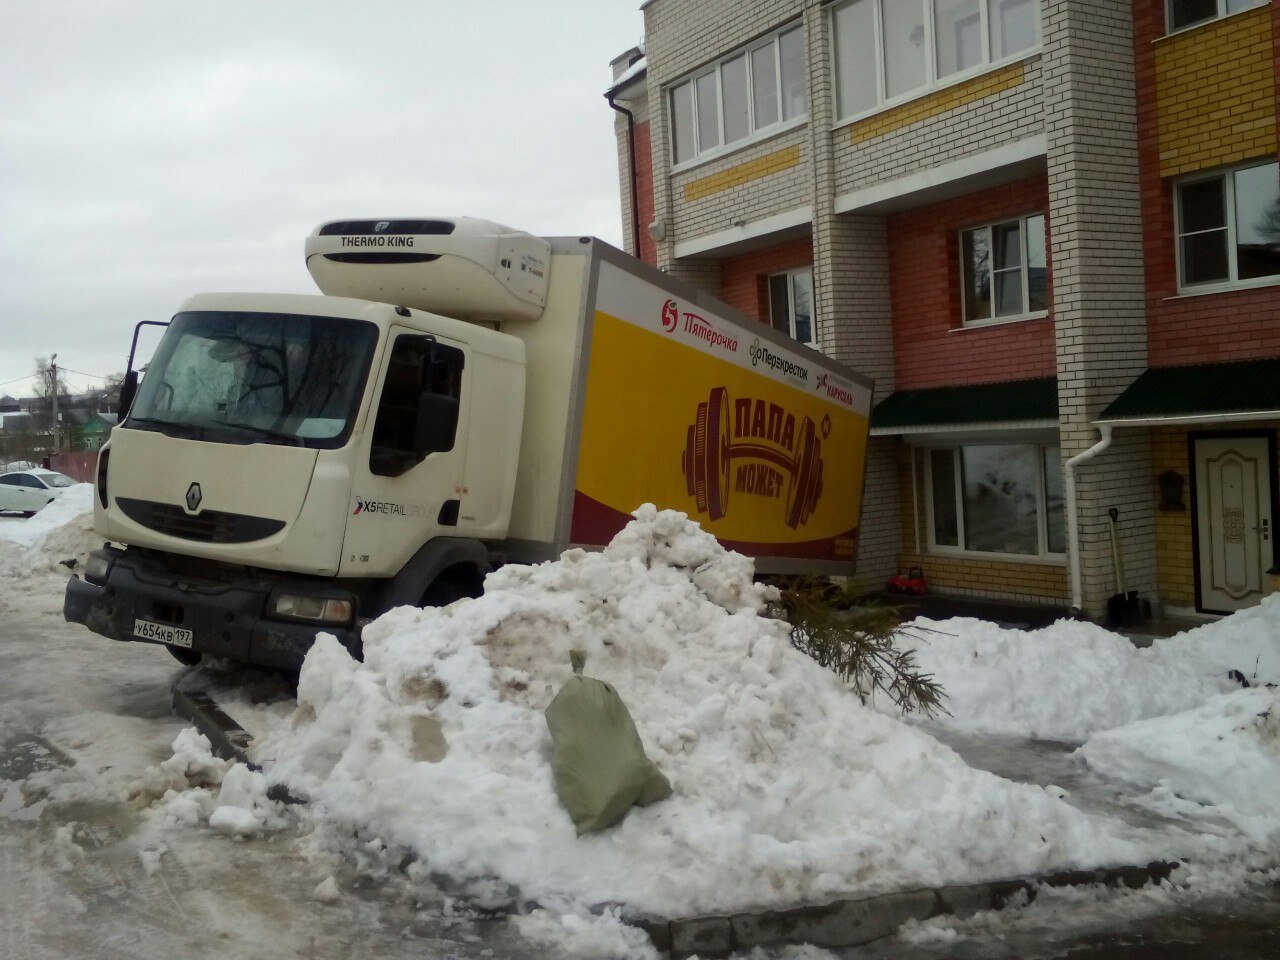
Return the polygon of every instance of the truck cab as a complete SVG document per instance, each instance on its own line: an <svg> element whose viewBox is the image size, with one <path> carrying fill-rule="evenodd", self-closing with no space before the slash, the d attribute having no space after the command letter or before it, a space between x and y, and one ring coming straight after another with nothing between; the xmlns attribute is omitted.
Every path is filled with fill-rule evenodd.
<svg viewBox="0 0 1280 960"><path fill-rule="evenodd" d="M397 605L436 602L476 592L493 559L483 544L506 537L523 418L524 343L487 326L408 307L339 296L214 294L191 297L169 323L129 410L99 455L95 528L108 541L66 591L65 616L111 638L163 642L184 663L205 654L295 670L321 626L358 654L360 624ZM382 234L361 234L349 221L318 235L334 239L344 276L359 272L364 254L386 248L340 247L344 239L406 236L385 220ZM466 260L465 273L483 274L482 266ZM471 275L463 289L480 289Z"/></svg>

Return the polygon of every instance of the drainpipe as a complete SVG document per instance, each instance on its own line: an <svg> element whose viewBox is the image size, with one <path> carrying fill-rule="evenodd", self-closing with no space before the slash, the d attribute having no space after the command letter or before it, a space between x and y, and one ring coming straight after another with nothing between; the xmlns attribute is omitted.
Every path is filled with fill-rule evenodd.
<svg viewBox="0 0 1280 960"><path fill-rule="evenodd" d="M1112 438L1112 424L1101 424L1097 426L1101 436L1100 440L1090 448L1066 461L1064 466L1067 515L1067 532L1070 554L1071 614L1078 617L1083 607L1082 565L1080 556L1079 527L1075 482L1075 466L1093 458L1104 451L1110 446Z"/></svg>
<svg viewBox="0 0 1280 960"><path fill-rule="evenodd" d="M634 132L635 122L633 112L618 105L611 91L605 95L609 106L627 118L627 136L630 183L630 191L633 249L632 253L637 259L641 259L638 190L638 174L636 164L635 139Z"/></svg>

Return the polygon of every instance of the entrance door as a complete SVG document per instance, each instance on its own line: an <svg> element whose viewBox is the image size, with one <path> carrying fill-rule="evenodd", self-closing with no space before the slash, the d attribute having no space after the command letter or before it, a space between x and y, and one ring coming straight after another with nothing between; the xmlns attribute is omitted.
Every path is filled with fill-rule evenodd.
<svg viewBox="0 0 1280 960"><path fill-rule="evenodd" d="M1273 557L1269 447L1266 437L1195 438L1194 447L1197 493L1198 559L1201 609L1214 612L1231 612L1260 602L1267 582L1265 571L1271 566Z"/></svg>

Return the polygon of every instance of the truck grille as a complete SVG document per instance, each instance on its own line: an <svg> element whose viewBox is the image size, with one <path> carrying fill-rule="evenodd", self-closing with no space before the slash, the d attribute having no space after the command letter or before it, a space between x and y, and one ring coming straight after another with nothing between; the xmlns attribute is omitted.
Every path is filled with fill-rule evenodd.
<svg viewBox="0 0 1280 960"><path fill-rule="evenodd" d="M188 514L184 509L176 505L136 499L116 497L115 502L130 519L148 528L170 536L194 541L217 543L243 543L267 538L285 527L284 521L212 510L206 510L197 515Z"/></svg>

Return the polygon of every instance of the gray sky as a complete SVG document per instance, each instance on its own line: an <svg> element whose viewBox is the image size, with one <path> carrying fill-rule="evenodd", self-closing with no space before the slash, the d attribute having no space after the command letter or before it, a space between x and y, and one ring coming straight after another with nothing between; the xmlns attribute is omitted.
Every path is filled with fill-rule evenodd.
<svg viewBox="0 0 1280 960"><path fill-rule="evenodd" d="M609 60L642 39L640 0L346 0L218 0L212 3L183 0L0 0L0 393L24 394L33 360L57 352L59 366L97 376L123 370L135 321L166 319L192 293L218 291L316 292L302 260L304 239L321 221L345 217L473 215L541 235L592 234L619 245L621 232L612 113L602 95L610 81ZM88 376L67 374L73 388L89 386Z"/></svg>

